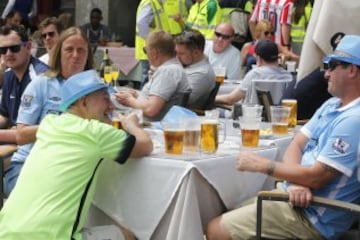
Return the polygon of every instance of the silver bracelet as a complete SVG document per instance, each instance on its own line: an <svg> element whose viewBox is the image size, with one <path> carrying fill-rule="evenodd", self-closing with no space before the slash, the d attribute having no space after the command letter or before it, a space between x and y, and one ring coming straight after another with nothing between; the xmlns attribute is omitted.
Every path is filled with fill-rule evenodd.
<svg viewBox="0 0 360 240"><path fill-rule="evenodd" d="M270 163L267 170L267 174L271 176L273 175L276 165L277 164L273 161L270 161Z"/></svg>

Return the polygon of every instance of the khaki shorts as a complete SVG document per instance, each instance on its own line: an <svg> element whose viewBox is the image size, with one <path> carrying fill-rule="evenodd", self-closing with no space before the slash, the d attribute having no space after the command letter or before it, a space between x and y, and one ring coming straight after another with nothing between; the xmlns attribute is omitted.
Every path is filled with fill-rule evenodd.
<svg viewBox="0 0 360 240"><path fill-rule="evenodd" d="M317 231L304 215L302 210L294 207L287 202L271 201L263 201L262 218L262 237L273 239L324 239ZM256 198L251 203L222 215L221 219L221 223L229 232L233 240L234 239L256 239Z"/></svg>
<svg viewBox="0 0 360 240"><path fill-rule="evenodd" d="M100 226L88 228L84 228L82 234L83 240L125 240L125 238L123 234L119 228L114 225L107 225L105 226Z"/></svg>

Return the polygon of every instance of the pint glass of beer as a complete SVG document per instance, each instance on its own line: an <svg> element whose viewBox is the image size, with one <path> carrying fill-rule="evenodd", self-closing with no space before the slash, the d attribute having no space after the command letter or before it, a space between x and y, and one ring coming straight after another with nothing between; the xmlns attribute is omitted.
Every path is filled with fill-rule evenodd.
<svg viewBox="0 0 360 240"><path fill-rule="evenodd" d="M201 150L202 152L211 154L216 152L217 151L219 142L218 141L219 121L216 119L206 119L202 121L201 126Z"/></svg>
<svg viewBox="0 0 360 240"><path fill-rule="evenodd" d="M221 84L223 83L225 78L226 72L226 68L224 67L215 67L213 68L216 78L216 82L219 82Z"/></svg>
<svg viewBox="0 0 360 240"><path fill-rule="evenodd" d="M182 119L184 125L185 130L184 137L184 152L192 153L199 152L200 148L200 136L201 122L199 118L186 118Z"/></svg>
<svg viewBox="0 0 360 240"><path fill-rule="evenodd" d="M278 135L284 135L288 133L288 127L290 114L291 108L286 106L270 106L271 117L272 129L273 134Z"/></svg>
<svg viewBox="0 0 360 240"><path fill-rule="evenodd" d="M119 117L119 114L125 114L123 113L122 112L118 110L114 110L111 115L111 122L112 126L118 129L122 129L122 124Z"/></svg>
<svg viewBox="0 0 360 240"><path fill-rule="evenodd" d="M247 147L258 147L259 141L260 129L261 117L248 117L244 116L239 118L240 120L241 136L242 142L242 146Z"/></svg>
<svg viewBox="0 0 360 240"><path fill-rule="evenodd" d="M182 125L182 124L175 122L160 122L163 127L164 137L165 149L165 153L170 154L178 154L178 155L183 153L183 143L185 131Z"/></svg>
<svg viewBox="0 0 360 240"><path fill-rule="evenodd" d="M284 99L281 101L282 105L283 106L287 106L291 108L289 120L289 124L288 126L289 128L293 128L296 127L297 123L297 100L293 99Z"/></svg>
<svg viewBox="0 0 360 240"><path fill-rule="evenodd" d="M226 135L226 127L225 123L220 121L219 118L219 111L215 109L216 110L211 110L205 111L205 117L202 121L201 123L200 144L201 151L208 154L212 154L216 152L218 148L219 143L225 141ZM219 134L221 138L220 140L219 136ZM221 134L220 135L220 130L221 130Z"/></svg>

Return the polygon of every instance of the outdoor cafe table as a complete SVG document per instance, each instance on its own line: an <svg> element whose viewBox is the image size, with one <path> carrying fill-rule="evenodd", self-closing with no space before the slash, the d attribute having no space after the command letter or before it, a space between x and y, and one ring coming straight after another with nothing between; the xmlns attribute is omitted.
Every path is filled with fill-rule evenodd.
<svg viewBox="0 0 360 240"><path fill-rule="evenodd" d="M125 225L135 234L138 239L158 239L181 240L185 239L198 240L203 239L203 232L208 222L214 217L219 215L226 210L235 208L243 201L256 195L262 188L268 176L256 173L240 172L235 169L236 157L240 150L240 138L235 134L228 137L225 143L221 144L218 151L215 155L193 154L186 154L177 156L164 154L164 149L155 141L155 149L152 155L139 159L129 159L126 164L120 165L114 162L105 162L99 173L97 186L93 202L94 206L103 212L116 222ZM252 150L274 161L278 157L279 151L276 143L282 143L278 146L283 146L290 141L291 137L287 137L272 141L272 146L262 146ZM89 212L89 219L98 217ZM158 135L154 138L162 137Z"/></svg>

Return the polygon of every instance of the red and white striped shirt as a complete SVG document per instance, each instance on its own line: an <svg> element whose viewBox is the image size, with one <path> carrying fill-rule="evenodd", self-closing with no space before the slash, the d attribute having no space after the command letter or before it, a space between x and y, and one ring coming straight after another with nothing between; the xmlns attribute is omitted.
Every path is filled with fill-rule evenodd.
<svg viewBox="0 0 360 240"><path fill-rule="evenodd" d="M281 25L286 24L291 25L291 17L293 4L291 0L258 0L253 10L249 21L253 22L257 22L264 19L269 20L272 24L274 28L275 35L275 39L274 39L277 44L284 44L281 34Z"/></svg>

